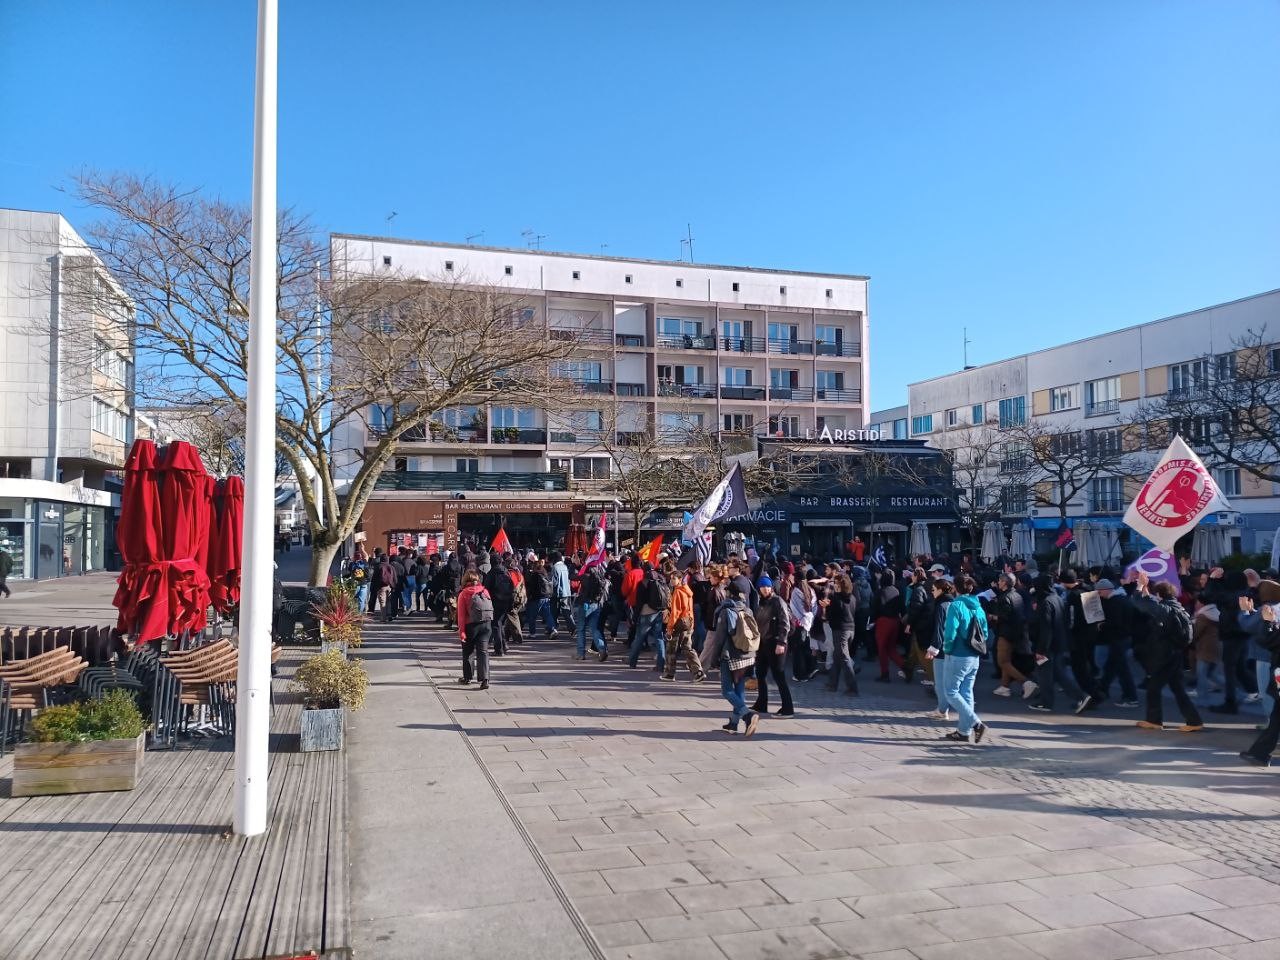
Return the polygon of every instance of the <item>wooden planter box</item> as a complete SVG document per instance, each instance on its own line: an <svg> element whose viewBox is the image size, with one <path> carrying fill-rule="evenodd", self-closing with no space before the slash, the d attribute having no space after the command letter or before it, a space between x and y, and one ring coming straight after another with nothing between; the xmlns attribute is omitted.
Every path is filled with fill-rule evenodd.
<svg viewBox="0 0 1280 960"><path fill-rule="evenodd" d="M343 745L344 710L340 707L332 709L304 708L301 713L301 737L300 748L302 752L341 750Z"/></svg>
<svg viewBox="0 0 1280 960"><path fill-rule="evenodd" d="M134 739L124 739L70 743L18 743L15 748L11 796L18 797L133 790L143 769L145 732Z"/></svg>

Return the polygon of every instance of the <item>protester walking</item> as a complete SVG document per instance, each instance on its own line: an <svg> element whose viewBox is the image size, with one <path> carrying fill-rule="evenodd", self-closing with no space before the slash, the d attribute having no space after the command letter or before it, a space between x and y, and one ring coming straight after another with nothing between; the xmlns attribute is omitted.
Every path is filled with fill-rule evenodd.
<svg viewBox="0 0 1280 960"><path fill-rule="evenodd" d="M818 672L811 634L815 616L819 609L817 596L810 582L811 576L799 576L791 594L789 606L792 625L789 640L791 650L792 678L798 682L806 682Z"/></svg>
<svg viewBox="0 0 1280 960"><path fill-rule="evenodd" d="M1262 608L1260 614L1263 625L1256 642L1267 653L1266 664L1269 673L1268 682L1262 692L1270 694L1272 706L1268 723L1250 747L1240 754L1241 759L1259 766L1266 767L1270 765L1280 739L1280 617L1275 604L1267 603Z"/></svg>
<svg viewBox="0 0 1280 960"><path fill-rule="evenodd" d="M1037 665L1035 680L1037 687L1030 709L1046 713L1054 709L1057 687L1061 686L1073 704L1073 713L1080 714L1087 708L1090 699L1075 680L1069 665L1070 638L1068 627L1068 612L1065 600L1053 589L1053 578L1047 574L1041 574L1033 580L1033 594L1036 606L1036 632L1035 653Z"/></svg>
<svg viewBox="0 0 1280 960"><path fill-rule="evenodd" d="M608 653L601 625L601 617L608 590L608 585L603 568L597 564L586 569L581 573L575 604L576 637L577 641L576 658L584 661L586 657L587 635L591 634L591 647L601 662L607 661Z"/></svg>
<svg viewBox="0 0 1280 960"><path fill-rule="evenodd" d="M1161 581L1151 586L1145 573L1138 572L1134 608L1149 621L1145 644L1138 656L1147 673L1146 688L1146 719L1137 723L1138 728L1162 731L1163 693L1168 686L1184 719L1181 731L1191 733L1203 730L1203 721L1194 703L1187 694L1183 678L1183 667L1193 634L1191 619L1177 599L1177 591L1171 583Z"/></svg>
<svg viewBox="0 0 1280 960"><path fill-rule="evenodd" d="M977 715L973 691L982 656L986 654L989 641L989 627L984 611L975 593L976 585L972 577L963 575L956 582L957 596L949 606L943 630L944 675L948 705L957 712L957 729L945 735L944 739L959 742L981 743L987 729Z"/></svg>
<svg viewBox="0 0 1280 960"><path fill-rule="evenodd" d="M640 652L650 641L655 649L656 664L655 669L662 672L665 668L665 643L663 633L663 617L669 607L671 599L671 589L665 578L655 572L652 564L645 562L642 567L642 578L636 588L637 616L637 626L630 646L628 667L637 668Z"/></svg>
<svg viewBox="0 0 1280 960"><path fill-rule="evenodd" d="M458 682L463 685L470 684L473 676L472 659L476 661L475 676L480 681L479 689L489 689L489 647L495 610L488 592L481 582L481 577L477 571L469 570L464 574L462 588L457 599L457 614L459 634L462 644L462 676Z"/></svg>
<svg viewBox="0 0 1280 960"><path fill-rule="evenodd" d="M926 657L932 662L935 680L934 691L937 706L936 710L926 715L929 719L946 722L951 719L950 703L947 696L945 676L946 660L943 650L944 644L944 630L950 608L956 594L954 583L949 580L938 578L931 581L930 588L933 599L934 620L932 640L926 651Z"/></svg>
<svg viewBox="0 0 1280 960"><path fill-rule="evenodd" d="M706 677L698 656L693 647L693 634L695 610L692 589L685 582L673 564L668 564L663 571L671 590L670 603L664 617L666 632L665 668L661 676L663 680L674 681L679 662L683 657L694 682L702 682Z"/></svg>
<svg viewBox="0 0 1280 960"><path fill-rule="evenodd" d="M848 575L841 573L836 578L834 589L821 603L832 635L833 660L829 673L827 689L838 692L842 680L846 682L848 695L858 695L858 686L854 664L851 660L856 633L855 619L859 614L853 583Z"/></svg>
<svg viewBox="0 0 1280 960"><path fill-rule="evenodd" d="M768 684L771 676L778 689L780 706L775 716L792 717L795 711L786 675L785 666L790 619L790 612L782 597L775 592L773 581L766 575L756 583L760 598L756 617L761 636L755 664L755 674L757 681L757 696L751 711L764 715L768 715Z"/></svg>
<svg viewBox="0 0 1280 960"><path fill-rule="evenodd" d="M889 666L891 662L897 667L901 678L910 679L906 671L906 664L898 648L901 619L904 612L904 602L896 585L893 570L885 570L880 576L880 588L873 601L874 630L880 673L877 682L890 682Z"/></svg>
<svg viewBox="0 0 1280 960"><path fill-rule="evenodd" d="M721 727L728 733L737 733L740 725L745 723L745 734L749 737L756 733L759 717L746 706L745 695L746 676L753 669L760 638L758 625L744 601L741 586L731 581L726 584L726 597L716 610L713 626L704 649L701 662L705 670L715 666L720 671L722 695L731 707L730 721Z"/></svg>
<svg viewBox="0 0 1280 960"><path fill-rule="evenodd" d="M1133 606L1127 597L1116 592L1116 586L1111 580L1103 578L1096 581L1095 588L1100 596L1104 619L1100 626L1099 640L1106 653L1099 685L1101 694L1105 697L1110 695L1112 684L1118 680L1121 691L1121 698L1117 705L1123 708L1136 708L1138 704L1137 693L1129 662L1129 655L1132 645L1132 630Z"/></svg>
<svg viewBox="0 0 1280 960"><path fill-rule="evenodd" d="M1035 694L1036 684L1022 673L1015 664L1014 656L1027 653L1027 629L1022 597L1015 588L1014 580L1011 574L1003 574L998 577L993 606L996 661L1000 670L1000 685L992 692L996 695L1007 697L1012 695L1012 684L1021 684L1023 699Z"/></svg>

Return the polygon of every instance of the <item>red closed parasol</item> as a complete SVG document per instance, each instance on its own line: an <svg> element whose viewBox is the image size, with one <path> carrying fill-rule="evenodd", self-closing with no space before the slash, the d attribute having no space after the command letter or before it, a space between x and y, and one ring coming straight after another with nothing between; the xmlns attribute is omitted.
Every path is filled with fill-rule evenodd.
<svg viewBox="0 0 1280 960"><path fill-rule="evenodd" d="M210 582L210 600L216 611L225 612L231 605L239 602L242 558L244 491L243 478L232 476L218 482L214 500L214 515L207 566Z"/></svg>
<svg viewBox="0 0 1280 960"><path fill-rule="evenodd" d="M120 610L118 624L121 629L133 632L142 607L147 606L159 592L162 572L154 565L160 553L159 532L160 501L156 472L157 454L154 442L148 439L139 439L134 442L125 466L124 484L121 496L121 510L116 532L116 541L125 565L118 580L118 588L112 603Z"/></svg>

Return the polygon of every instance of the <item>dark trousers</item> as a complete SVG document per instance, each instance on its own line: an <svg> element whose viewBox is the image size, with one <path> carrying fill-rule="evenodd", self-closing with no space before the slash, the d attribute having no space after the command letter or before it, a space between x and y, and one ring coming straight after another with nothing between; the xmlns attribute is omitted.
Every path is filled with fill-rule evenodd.
<svg viewBox="0 0 1280 960"><path fill-rule="evenodd" d="M473 675L472 658L476 661L475 673L480 681L488 680L489 673L489 659L488 646L492 632L492 621L484 621L470 624L465 628L466 636L462 649L463 658L462 671L464 680L470 681Z"/></svg>
<svg viewBox="0 0 1280 960"><path fill-rule="evenodd" d="M1276 697L1267 727L1261 733L1247 752L1260 759L1267 759L1274 753L1280 740L1280 697Z"/></svg>
<svg viewBox="0 0 1280 960"><path fill-rule="evenodd" d="M848 692L857 694L858 688L855 672L851 660L851 646L854 642L855 632L851 629L846 628L833 632L833 662L827 684L828 690L838 690L842 678L846 681Z"/></svg>
<svg viewBox="0 0 1280 960"><path fill-rule="evenodd" d="M1146 721L1157 724L1162 723L1163 692L1167 685L1173 696L1186 724L1194 726L1202 726L1202 720L1198 711L1186 691L1183 679L1181 656L1175 656L1150 671L1146 683Z"/></svg>
<svg viewBox="0 0 1280 960"><path fill-rule="evenodd" d="M1225 684L1224 703L1234 706L1238 701L1237 687L1242 688L1244 693L1257 692L1252 689L1256 684L1256 680L1246 668L1245 655L1247 643L1245 637L1229 637L1222 640L1223 658L1222 664Z"/></svg>
<svg viewBox="0 0 1280 960"><path fill-rule="evenodd" d="M0 576L0 591L7 597L11 596L11 590L7 587L6 578Z"/></svg>
<svg viewBox="0 0 1280 960"><path fill-rule="evenodd" d="M1085 695L1067 664L1067 656L1064 652L1051 655L1044 663L1037 666L1034 679L1038 686L1036 699L1042 705L1051 709L1055 708L1056 686L1060 684L1070 699L1073 708Z"/></svg>
<svg viewBox="0 0 1280 960"><path fill-rule="evenodd" d="M775 641L762 641L757 653L755 665L755 675L758 685L756 702L752 710L766 714L768 710L768 683L770 675L777 686L783 713L792 713L794 709L792 698L785 672L785 654L777 655Z"/></svg>
<svg viewBox="0 0 1280 960"><path fill-rule="evenodd" d="M494 618L492 625L492 642L494 655L505 655L507 651L506 621L510 608L499 608L495 603Z"/></svg>
<svg viewBox="0 0 1280 960"><path fill-rule="evenodd" d="M1070 666L1078 686L1087 694L1097 700L1105 699L1099 686L1091 639L1072 637L1070 644Z"/></svg>
<svg viewBox="0 0 1280 960"><path fill-rule="evenodd" d="M1112 639L1107 646L1107 654L1100 682L1100 691L1103 696L1109 695L1112 683L1118 679L1120 685L1122 698L1129 703L1137 700L1136 688L1128 660L1128 651L1132 643L1128 637Z"/></svg>
<svg viewBox="0 0 1280 960"><path fill-rule="evenodd" d="M806 680L816 671L816 659L813 654L809 635L801 626L797 626L792 630L789 640L792 659L792 675L798 681Z"/></svg>

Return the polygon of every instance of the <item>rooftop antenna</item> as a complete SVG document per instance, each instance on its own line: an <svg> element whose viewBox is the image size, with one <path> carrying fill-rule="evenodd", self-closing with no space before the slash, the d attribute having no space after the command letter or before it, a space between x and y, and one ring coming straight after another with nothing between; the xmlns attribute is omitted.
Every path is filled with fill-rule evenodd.
<svg viewBox="0 0 1280 960"><path fill-rule="evenodd" d="M691 230L691 224L687 223L687 237L684 243L687 243L689 254L689 261L694 263L694 250L693 245L694 241Z"/></svg>
<svg viewBox="0 0 1280 960"><path fill-rule="evenodd" d="M546 235L538 234L531 229L527 229L521 232L521 236L525 238L527 244L530 248L540 250L541 242L546 239Z"/></svg>
<svg viewBox="0 0 1280 960"><path fill-rule="evenodd" d="M483 230L478 233L467 236L464 241L467 244L471 244L473 240L481 238L486 234Z"/></svg>
<svg viewBox="0 0 1280 960"><path fill-rule="evenodd" d="M385 220L386 228L389 234L391 227L391 222L397 217L398 213L393 210L386 216Z"/></svg>
<svg viewBox="0 0 1280 960"><path fill-rule="evenodd" d="M604 251L610 246L606 243L600 243L599 247L601 255L604 255Z"/></svg>
<svg viewBox="0 0 1280 960"><path fill-rule="evenodd" d="M968 354L968 347L972 341L967 337L967 326L963 328L963 361L964 369L969 369Z"/></svg>

